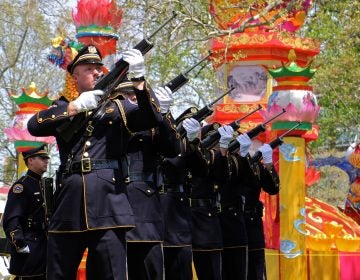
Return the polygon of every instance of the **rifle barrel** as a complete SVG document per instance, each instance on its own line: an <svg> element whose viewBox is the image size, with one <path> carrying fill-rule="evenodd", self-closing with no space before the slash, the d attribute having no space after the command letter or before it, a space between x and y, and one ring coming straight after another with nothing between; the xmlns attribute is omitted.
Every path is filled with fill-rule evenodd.
<svg viewBox="0 0 360 280"><path fill-rule="evenodd" d="M172 11L173 15L162 24L161 25L158 29L156 29L149 37L148 35L148 39L151 39L153 37L166 25L177 16L177 12L176 11Z"/></svg>

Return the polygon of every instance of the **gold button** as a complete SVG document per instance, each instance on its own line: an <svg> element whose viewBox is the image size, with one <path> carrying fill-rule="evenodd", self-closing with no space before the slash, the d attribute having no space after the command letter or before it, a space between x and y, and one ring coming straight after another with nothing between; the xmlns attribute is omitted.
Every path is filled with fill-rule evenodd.
<svg viewBox="0 0 360 280"><path fill-rule="evenodd" d="M150 98L152 99L150 100L154 102L155 101L154 98Z"/></svg>
<svg viewBox="0 0 360 280"><path fill-rule="evenodd" d="M149 189L146 191L149 193L152 191Z"/></svg>
<svg viewBox="0 0 360 280"><path fill-rule="evenodd" d="M237 216L237 213L235 211L234 216Z"/></svg>
<svg viewBox="0 0 360 280"><path fill-rule="evenodd" d="M214 189L217 190L219 188L218 185L214 185Z"/></svg>
<svg viewBox="0 0 360 280"><path fill-rule="evenodd" d="M208 213L208 216L211 217L213 215L210 213Z"/></svg>
<svg viewBox="0 0 360 280"><path fill-rule="evenodd" d="M43 120L44 119L40 118L39 117L38 122L42 122Z"/></svg>
<svg viewBox="0 0 360 280"><path fill-rule="evenodd" d="M174 123L173 127L176 128L176 125Z"/></svg>
<svg viewBox="0 0 360 280"><path fill-rule="evenodd" d="M112 121L109 121L110 126L112 123Z"/></svg>
<svg viewBox="0 0 360 280"><path fill-rule="evenodd" d="M55 117L55 115L53 115L50 117L54 119Z"/></svg>
<svg viewBox="0 0 360 280"><path fill-rule="evenodd" d="M112 179L115 183L115 178L113 178Z"/></svg>
<svg viewBox="0 0 360 280"><path fill-rule="evenodd" d="M185 199L181 198L180 197L180 201L183 201Z"/></svg>
<svg viewBox="0 0 360 280"><path fill-rule="evenodd" d="M64 112L63 115L67 115L67 112Z"/></svg>
<svg viewBox="0 0 360 280"><path fill-rule="evenodd" d="M89 156L88 152L86 152L82 155L85 157L88 157Z"/></svg>
<svg viewBox="0 0 360 280"><path fill-rule="evenodd" d="M144 140L141 138L140 137L139 142L142 142Z"/></svg>
<svg viewBox="0 0 360 280"><path fill-rule="evenodd" d="M90 141L86 141L86 146L90 146L91 144L91 142Z"/></svg>
<svg viewBox="0 0 360 280"><path fill-rule="evenodd" d="M92 113L92 111L88 111L87 114L87 115L91 115Z"/></svg>

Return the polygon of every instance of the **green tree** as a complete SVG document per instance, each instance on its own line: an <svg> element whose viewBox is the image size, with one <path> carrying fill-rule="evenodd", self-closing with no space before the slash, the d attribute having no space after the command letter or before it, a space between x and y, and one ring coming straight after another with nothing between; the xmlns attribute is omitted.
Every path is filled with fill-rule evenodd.
<svg viewBox="0 0 360 280"><path fill-rule="evenodd" d="M322 109L319 117L317 121L320 127L320 138L312 144L313 147L326 146L333 149L342 136L348 141L360 132L359 113L360 115L360 58L359 54L360 50L360 1L356 0L345 0L341 1L331 0L322 0L316 1L312 12L305 29L305 36L317 39L322 43L321 52L317 57L314 65L320 65L312 81L315 92L319 99L319 104Z"/></svg>

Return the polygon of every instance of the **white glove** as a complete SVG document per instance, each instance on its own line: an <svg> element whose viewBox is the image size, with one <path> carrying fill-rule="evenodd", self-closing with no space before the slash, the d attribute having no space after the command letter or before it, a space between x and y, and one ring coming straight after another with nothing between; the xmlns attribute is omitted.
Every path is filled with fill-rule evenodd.
<svg viewBox="0 0 360 280"><path fill-rule="evenodd" d="M242 157L244 157L249 153L250 147L252 143L251 139L249 137L246 133L244 133L240 135L235 139L239 142L240 146L240 150L239 150L241 158Z"/></svg>
<svg viewBox="0 0 360 280"><path fill-rule="evenodd" d="M127 62L129 65L128 73L128 77L131 81L132 78L137 78L144 77L146 73L146 72L143 55L142 54L139 50L135 49L130 49L122 53L123 60Z"/></svg>
<svg viewBox="0 0 360 280"><path fill-rule="evenodd" d="M30 249L28 245L26 245L26 246L17 250L18 253L22 253L26 254L30 253Z"/></svg>
<svg viewBox="0 0 360 280"><path fill-rule="evenodd" d="M226 125L221 127L218 129L219 135L220 133L220 137L219 144L220 148L228 148L228 146L230 142L233 137L233 135L234 131L232 127L228 125Z"/></svg>
<svg viewBox="0 0 360 280"><path fill-rule="evenodd" d="M262 153L263 160L265 164L271 164L273 161L272 157L273 151L270 145L269 144L265 144L258 148L258 150Z"/></svg>
<svg viewBox="0 0 360 280"><path fill-rule="evenodd" d="M165 113L168 112L169 109L173 102L172 91L167 87L159 87L153 90L159 102L161 113Z"/></svg>
<svg viewBox="0 0 360 280"><path fill-rule="evenodd" d="M182 123L182 125L186 131L187 135L187 137L190 142L196 139L196 138L200 138L200 136L201 126L199 122L193 118L187 118L189 119L185 119Z"/></svg>
<svg viewBox="0 0 360 280"><path fill-rule="evenodd" d="M98 102L101 98L101 96L105 93L101 90L94 90L92 91L88 91L81 93L79 97L76 99L72 101L78 112L81 112L94 109L98 106Z"/></svg>

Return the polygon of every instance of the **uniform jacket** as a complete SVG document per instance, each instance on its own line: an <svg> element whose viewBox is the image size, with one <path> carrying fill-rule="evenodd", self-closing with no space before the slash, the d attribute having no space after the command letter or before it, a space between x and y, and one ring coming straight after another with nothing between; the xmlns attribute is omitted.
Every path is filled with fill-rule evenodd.
<svg viewBox="0 0 360 280"><path fill-rule="evenodd" d="M227 168L227 160L226 156L222 156L219 151L209 150L203 151L200 146L196 150L203 154L203 158L198 155L196 165L205 167L200 171L196 171L192 172L192 176L190 181L191 191L191 207L192 229L192 238L193 250L218 250L223 248L223 244L221 228L219 217L219 204L220 200L219 193L219 184L225 180ZM205 160L205 166L203 163Z"/></svg>
<svg viewBox="0 0 360 280"><path fill-rule="evenodd" d="M158 242L164 240L164 230L157 178L158 166L162 157L174 157L180 153L180 138L174 125L174 121L169 111L167 114L163 115L163 120L158 127L145 131L139 132L131 136L129 143L126 157L128 168L127 190L130 204L134 212L136 227L125 234L128 241L154 241Z"/></svg>
<svg viewBox="0 0 360 280"><path fill-rule="evenodd" d="M60 155L60 177L55 195L55 208L50 223L49 232L76 232L88 230L122 227L133 227L135 222L131 208L128 201L121 162L126 152L128 140L132 132L144 130L157 125L160 118L159 108L155 104L155 99L151 95L151 91L147 86L143 91L135 90L139 106L134 106L126 99L115 98L110 101L105 110L85 126L79 129L69 142L63 141L61 128L82 115L81 113L72 118L68 118L67 111L68 102L62 99L58 100L54 105L47 109L39 112L28 121L28 131L35 136L47 136L52 135L56 137ZM105 162L105 166L101 168L72 172L67 171L74 166L74 164L94 162L94 160ZM113 167L114 162L118 162L119 167ZM108 161L112 165L106 167Z"/></svg>
<svg viewBox="0 0 360 280"><path fill-rule="evenodd" d="M247 158L243 158L233 155L229 155L227 164L228 168L228 180L220 186L219 190L221 199L221 213L219 215L222 229L224 248L233 248L247 246L248 242L247 234L243 212L244 206L244 198L242 195L241 187L238 183L238 177L247 176L245 172L249 172L249 162Z"/></svg>
<svg viewBox="0 0 360 280"><path fill-rule="evenodd" d="M265 246L262 216L263 216L263 205L259 198L262 190L271 195L276 195L279 191L279 177L273 165L270 171L260 162L250 163L250 157L248 154L246 158L241 158L239 154L235 154L234 161L235 165L239 166L241 162L247 161L249 164L242 164L243 172L238 172L237 174L233 174L234 178L233 184L239 188L239 194L245 198L244 215L247 233L249 249L264 248Z"/></svg>
<svg viewBox="0 0 360 280"><path fill-rule="evenodd" d="M188 143L183 138L180 144L181 151L177 156L164 158L161 163L160 171L161 177L159 184L159 187L165 191L160 196L165 229L164 236L164 247L174 247L191 246L191 214L189 196L189 192L187 184L188 178L188 167L192 160L193 153L188 148ZM168 188L182 191L167 191Z"/></svg>
<svg viewBox="0 0 360 280"><path fill-rule="evenodd" d="M41 175L29 170L26 174L13 184L9 192L7 201L3 217L3 227L7 237L11 244L10 273L19 276L33 276L45 274L46 268L46 242L45 215L45 211L41 189ZM30 253L17 253L17 250L29 245Z"/></svg>

